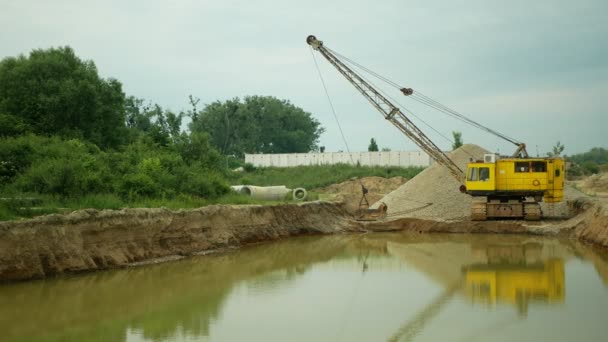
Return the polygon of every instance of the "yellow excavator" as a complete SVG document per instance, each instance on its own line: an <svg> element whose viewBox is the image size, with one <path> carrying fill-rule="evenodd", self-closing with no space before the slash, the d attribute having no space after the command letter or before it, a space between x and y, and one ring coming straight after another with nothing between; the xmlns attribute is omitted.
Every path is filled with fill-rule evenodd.
<svg viewBox="0 0 608 342"><path fill-rule="evenodd" d="M452 176L461 183L460 191L474 197L471 208L471 220L516 218L534 221L542 218L540 202L556 203L563 200L564 179L565 175L564 160L558 157L550 158L533 158L528 155L525 144L476 122L423 94L402 86L379 74L328 48L313 35L309 35L305 41L325 58L390 122L432 158L436 162L446 167ZM510 142L518 147L511 156L501 156L497 154L485 154L482 160L471 160L465 172L453 161L431 140L382 92L357 73L354 68L362 70L396 88L404 95L416 101ZM369 220L386 217L387 208L384 204L380 210L360 209L358 219Z"/></svg>

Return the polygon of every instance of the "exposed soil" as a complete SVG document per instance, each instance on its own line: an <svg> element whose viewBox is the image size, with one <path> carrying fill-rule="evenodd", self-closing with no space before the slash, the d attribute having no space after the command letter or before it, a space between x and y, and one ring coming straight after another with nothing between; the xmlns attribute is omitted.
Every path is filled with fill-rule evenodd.
<svg viewBox="0 0 608 342"><path fill-rule="evenodd" d="M581 191L589 195L594 196L608 198L608 173L599 173L573 182L575 187Z"/></svg>
<svg viewBox="0 0 608 342"><path fill-rule="evenodd" d="M382 199L385 195L398 188L402 185L407 182L406 178L399 176L388 178L374 176L372 177L354 178L344 182L327 186L323 188L312 190L322 194L330 195L331 199L345 203L344 207L349 214L353 214L358 210L362 195L362 190L361 185L365 186L368 191L367 198L370 205Z"/></svg>
<svg viewBox="0 0 608 342"><path fill-rule="evenodd" d="M104 269L175 256L187 256L210 250L281 238L293 235L334 233L359 230L358 225L350 220L343 207L337 203L323 202L312 202L299 204L264 206L212 206L191 210L172 211L165 209L84 210L65 215L49 215L25 221L0 222L0 280L20 280L46 277L60 274Z"/></svg>

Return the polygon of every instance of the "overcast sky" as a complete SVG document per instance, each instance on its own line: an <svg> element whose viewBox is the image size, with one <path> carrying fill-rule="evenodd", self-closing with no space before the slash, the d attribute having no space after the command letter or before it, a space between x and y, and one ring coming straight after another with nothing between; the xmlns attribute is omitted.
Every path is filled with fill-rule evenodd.
<svg viewBox="0 0 608 342"><path fill-rule="evenodd" d="M102 77L120 79L125 93L149 100L175 111L188 109L188 94L199 97L203 103L250 95L270 95L287 100L311 113L327 128L320 141L327 151L346 150L318 76L306 37L312 33L332 49L401 84L418 90L481 123L527 143L530 154L545 153L559 140L566 145L565 154L581 152L595 146L608 147L608 107L606 99L608 88L608 0L551 1L547 0L475 1L394 0L380 1L334 0L280 1L154 1L0 0L0 58L28 53L33 49L70 45L81 58L94 60ZM419 150L416 146L386 121L343 77L315 52L349 146L354 151L366 150L371 137L375 137L379 145L394 150ZM399 102L448 138L453 130L462 131L464 141L479 144L490 150L511 153L515 146L392 92ZM449 149L451 143L416 119L411 119L442 148Z"/></svg>

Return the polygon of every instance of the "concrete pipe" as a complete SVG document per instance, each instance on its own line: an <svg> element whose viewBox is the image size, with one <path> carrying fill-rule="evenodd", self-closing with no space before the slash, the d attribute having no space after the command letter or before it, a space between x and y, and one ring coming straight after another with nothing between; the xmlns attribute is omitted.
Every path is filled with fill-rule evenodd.
<svg viewBox="0 0 608 342"><path fill-rule="evenodd" d="M263 200L283 200L286 196L291 190L284 186L275 186L261 187L257 186L245 185L238 191L242 194L248 195L254 199Z"/></svg>
<svg viewBox="0 0 608 342"><path fill-rule="evenodd" d="M297 188L293 190L292 196L293 200L299 201L303 201L307 199L307 191L303 188Z"/></svg>

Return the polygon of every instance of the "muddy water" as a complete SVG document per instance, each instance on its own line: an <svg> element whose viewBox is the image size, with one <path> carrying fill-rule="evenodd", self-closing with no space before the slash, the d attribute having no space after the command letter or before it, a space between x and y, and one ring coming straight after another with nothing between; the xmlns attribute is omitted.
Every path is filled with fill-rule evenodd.
<svg viewBox="0 0 608 342"><path fill-rule="evenodd" d="M0 341L306 341L489 341L606 341L608 333L608 255L579 244L555 239L519 236L366 234L299 238L247 247L230 252L162 264L26 283L0 285Z"/></svg>

